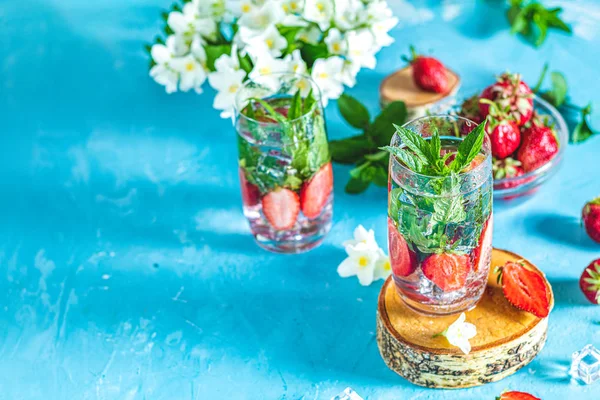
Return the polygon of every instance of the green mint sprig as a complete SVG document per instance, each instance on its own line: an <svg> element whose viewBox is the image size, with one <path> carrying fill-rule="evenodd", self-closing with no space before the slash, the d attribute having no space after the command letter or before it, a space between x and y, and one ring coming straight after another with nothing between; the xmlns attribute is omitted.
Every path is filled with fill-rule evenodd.
<svg viewBox="0 0 600 400"><path fill-rule="evenodd" d="M551 8L547 8L537 1L521 0L509 0L510 7L507 11L507 18L511 26L511 34L519 34L536 47L540 47L545 41L549 30L552 29L562 31L568 34L572 33L571 27L561 19L560 15L562 11L561 7Z"/></svg>
<svg viewBox="0 0 600 400"><path fill-rule="evenodd" d="M350 178L345 188L346 192L352 194L362 193L372 184L383 187L387 186L389 156L387 152L380 150L380 147L389 144L393 135L393 124L402 124L406 121L407 112L405 104L400 101L390 103L372 122L368 109L359 101L350 95L344 94L337 101L339 112L349 125L363 132L359 134L342 140L333 140L329 142L329 147L333 161L343 164L354 164L355 168L350 171Z"/></svg>
<svg viewBox="0 0 600 400"><path fill-rule="evenodd" d="M397 134L405 147L399 147L385 146L380 148L388 152L394 156L410 169L418 173L434 177L443 177L451 175L453 173L458 173L470 165L475 158L481 151L485 134L485 121L471 131L460 143L455 153L449 152L443 155L441 153L441 141L438 130L434 126L431 138L427 141L419 134L409 129L396 125L394 125ZM449 164L448 161L454 154L454 158Z"/></svg>
<svg viewBox="0 0 600 400"><path fill-rule="evenodd" d="M552 71L550 74L551 87L543 92L541 89L549 68L547 62L544 66L533 91L538 94L558 109L572 128L569 141L574 144L581 143L585 141L598 132L591 127L589 120L592 110L592 104L590 103L583 107L573 104L569 100L568 85L565 75L558 71ZM578 112L580 119L574 121L568 115L573 111Z"/></svg>

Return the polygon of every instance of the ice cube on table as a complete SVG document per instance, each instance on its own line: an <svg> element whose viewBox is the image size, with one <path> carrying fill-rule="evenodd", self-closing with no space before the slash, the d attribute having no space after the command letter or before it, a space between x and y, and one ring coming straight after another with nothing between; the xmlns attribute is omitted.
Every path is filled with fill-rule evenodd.
<svg viewBox="0 0 600 400"><path fill-rule="evenodd" d="M573 353L570 374L573 378L581 381L586 384L590 384L600 379L600 351L590 344L589 344L580 351Z"/></svg>
<svg viewBox="0 0 600 400"><path fill-rule="evenodd" d="M355 392L352 388L348 387L342 392L331 398L331 400L365 400Z"/></svg>

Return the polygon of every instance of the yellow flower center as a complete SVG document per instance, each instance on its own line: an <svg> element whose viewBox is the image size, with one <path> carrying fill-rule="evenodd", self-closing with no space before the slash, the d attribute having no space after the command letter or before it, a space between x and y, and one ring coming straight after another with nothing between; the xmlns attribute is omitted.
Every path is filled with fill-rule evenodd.
<svg viewBox="0 0 600 400"><path fill-rule="evenodd" d="M235 84L234 84L230 86L228 90L231 93L236 93L238 91L239 87L239 85Z"/></svg>
<svg viewBox="0 0 600 400"><path fill-rule="evenodd" d="M241 10L243 13L247 13L251 11L251 6L248 4L246 3L241 6Z"/></svg>
<svg viewBox="0 0 600 400"><path fill-rule="evenodd" d="M340 52L341 48L341 45L338 43L334 43L332 46L334 52Z"/></svg>
<svg viewBox="0 0 600 400"><path fill-rule="evenodd" d="M383 268L386 272L387 271L391 270L391 266L389 261L386 261L383 266Z"/></svg>
<svg viewBox="0 0 600 400"><path fill-rule="evenodd" d="M266 39L265 42L269 49L273 49L274 43L273 39Z"/></svg>
<svg viewBox="0 0 600 400"><path fill-rule="evenodd" d="M363 256L361 256L360 258L359 256L358 263L359 267L366 267L368 265L369 261L367 257Z"/></svg>
<svg viewBox="0 0 600 400"><path fill-rule="evenodd" d="M196 68L195 67L194 63L190 62L185 65L185 69L188 71L192 71Z"/></svg>
<svg viewBox="0 0 600 400"><path fill-rule="evenodd" d="M330 76L325 72L322 72L318 74L318 77L322 79L326 79Z"/></svg>
<svg viewBox="0 0 600 400"><path fill-rule="evenodd" d="M316 6L317 10L322 13L324 11L325 7L323 3L317 3Z"/></svg>
<svg viewBox="0 0 600 400"><path fill-rule="evenodd" d="M271 72L271 71L270 67L263 67L259 69L259 72L264 75L270 74Z"/></svg>
<svg viewBox="0 0 600 400"><path fill-rule="evenodd" d="M290 11L290 7L286 4L282 4L283 11L287 13L288 12Z"/></svg>
<svg viewBox="0 0 600 400"><path fill-rule="evenodd" d="M294 11L298 10L298 8L299 8L297 3L295 2L290 2L289 7Z"/></svg>

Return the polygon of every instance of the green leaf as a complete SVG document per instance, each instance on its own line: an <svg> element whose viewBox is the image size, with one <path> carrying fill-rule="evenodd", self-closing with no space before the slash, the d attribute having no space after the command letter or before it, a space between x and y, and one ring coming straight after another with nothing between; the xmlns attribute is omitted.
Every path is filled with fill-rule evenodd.
<svg viewBox="0 0 600 400"><path fill-rule="evenodd" d="M240 67L241 69L247 73L249 73L253 70L253 65L250 57L247 53L246 55L242 57L238 51L238 56Z"/></svg>
<svg viewBox="0 0 600 400"><path fill-rule="evenodd" d="M378 146L384 146L389 145L394 133L393 124L400 125L406 123L407 111L404 102L400 101L396 101L387 105L385 109L377 116L365 133Z"/></svg>
<svg viewBox="0 0 600 400"><path fill-rule="evenodd" d="M308 68L312 68L315 61L320 58L328 58L329 54L326 44L323 42L318 44L314 44L304 43L304 44L300 51L301 51L302 58L306 63Z"/></svg>
<svg viewBox="0 0 600 400"><path fill-rule="evenodd" d="M547 22L543 17L538 14L535 14L533 20L534 25L538 28L538 33L534 41L534 45L539 48L544 42L546 40L548 28Z"/></svg>
<svg viewBox="0 0 600 400"><path fill-rule="evenodd" d="M287 175L287 176L283 184L283 186L292 190L296 190L300 189L301 185L302 185L303 181L302 179L296 176L292 175Z"/></svg>
<svg viewBox="0 0 600 400"><path fill-rule="evenodd" d="M329 147L333 161L343 164L352 164L369 152L372 146L368 138L362 134L344 139L331 141L329 143Z"/></svg>
<svg viewBox="0 0 600 400"><path fill-rule="evenodd" d="M302 112L301 107L302 109L302 102L301 93L299 89L292 98L288 112L288 120L291 121L301 116Z"/></svg>
<svg viewBox="0 0 600 400"><path fill-rule="evenodd" d="M400 205L400 197L403 192L403 188L395 188L390 191L389 196L388 216L397 222L399 217Z"/></svg>
<svg viewBox="0 0 600 400"><path fill-rule="evenodd" d="M424 164L428 163L431 155L430 148L429 144L418 134L406 128L394 124L393 126L396 130L396 132L399 137L404 145L414 153Z"/></svg>
<svg viewBox="0 0 600 400"><path fill-rule="evenodd" d="M555 29L571 34L571 27L563 21L560 17L562 10L560 7L547 9L541 4L535 1L524 2L522 1L510 1L511 5L506 14L508 20L511 26L511 34L521 34L525 39L536 47L541 46L546 39L549 29Z"/></svg>
<svg viewBox="0 0 600 400"><path fill-rule="evenodd" d="M439 161L441 156L441 154L440 156L441 146L441 141L438 130L434 128L433 131L430 142L430 150L431 160L435 162Z"/></svg>
<svg viewBox="0 0 600 400"><path fill-rule="evenodd" d="M284 116L278 112L267 102L261 99L257 98L250 98L249 101L254 101L259 103L269 114L272 117L278 122L283 124L287 122Z"/></svg>
<svg viewBox="0 0 600 400"><path fill-rule="evenodd" d="M313 89L311 88L303 103L303 109L304 113L307 113L311 111L313 106L316 102L316 100L313 93Z"/></svg>
<svg viewBox="0 0 600 400"><path fill-rule="evenodd" d="M387 187L388 183L388 177L387 168L381 165L378 165L374 167L374 174L371 180L376 185L382 187Z"/></svg>
<svg viewBox="0 0 600 400"><path fill-rule="evenodd" d="M445 225L451 223L457 224L462 222L466 219L466 215L463 204L463 197L459 195L448 197L442 197L435 200L434 207L434 212L431 217L432 221Z"/></svg>
<svg viewBox="0 0 600 400"><path fill-rule="evenodd" d="M423 161L418 157L411 153L405 149L397 147L385 146L380 149L387 151L394 156L405 165L409 169L418 173L422 172L423 168Z"/></svg>
<svg viewBox="0 0 600 400"><path fill-rule="evenodd" d="M226 54L231 54L231 45L209 45L204 47L206 53L207 59L206 63L207 67L210 71L215 71L214 63L221 55Z"/></svg>
<svg viewBox="0 0 600 400"><path fill-rule="evenodd" d="M534 91L532 92L538 93L541 88L542 85L546 75L549 65L548 63L545 63L542 69L542 71L538 80L536 84L532 90Z"/></svg>
<svg viewBox="0 0 600 400"><path fill-rule="evenodd" d="M453 171L458 172L468 166L475 157L480 153L485 135L485 128L486 120L472 130L459 145L455 159L451 162L450 167Z"/></svg>
<svg viewBox="0 0 600 400"><path fill-rule="evenodd" d="M591 103L582 109L581 116L581 120L575 127L572 133L571 138L571 143L579 143L583 142L589 138L596 133L592 129L587 120L592 111L591 108Z"/></svg>
<svg viewBox="0 0 600 400"><path fill-rule="evenodd" d="M338 100L337 103L339 110L344 119L352 126L359 129L367 129L370 122L370 115L365 106L353 97L347 94L342 94Z"/></svg>
<svg viewBox="0 0 600 400"><path fill-rule="evenodd" d="M568 87L566 79L562 73L554 71L551 75L552 88L550 93L552 93L553 103L556 107L560 107L565 101L567 96L568 91Z"/></svg>
<svg viewBox="0 0 600 400"><path fill-rule="evenodd" d="M377 162L382 162L385 164L387 164L389 153L386 151L384 151L383 150L373 154L367 154L363 157L367 160Z"/></svg>
<svg viewBox="0 0 600 400"><path fill-rule="evenodd" d="M370 184L370 182L366 182L364 181L359 178L351 178L347 183L345 187L346 194L347 193L352 194L358 194L363 192L367 189Z"/></svg>

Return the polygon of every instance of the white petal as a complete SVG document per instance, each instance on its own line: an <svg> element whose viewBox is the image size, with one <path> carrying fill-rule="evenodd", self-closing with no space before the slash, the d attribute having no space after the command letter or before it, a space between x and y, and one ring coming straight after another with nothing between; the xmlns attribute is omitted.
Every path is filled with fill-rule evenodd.
<svg viewBox="0 0 600 400"><path fill-rule="evenodd" d="M462 327L462 333L465 338L470 339L476 336L477 333L476 326L470 323L464 323Z"/></svg>
<svg viewBox="0 0 600 400"><path fill-rule="evenodd" d="M154 44L151 49L151 55L153 60L158 64L166 63L167 62L172 58L172 54L166 46L162 44Z"/></svg>
<svg viewBox="0 0 600 400"><path fill-rule="evenodd" d="M174 11L170 13L167 20L167 23L172 30L177 33L184 33L189 30L188 19L180 12Z"/></svg>
<svg viewBox="0 0 600 400"><path fill-rule="evenodd" d="M360 284L364 286L368 286L373 282L374 278L374 263L371 263L371 264L365 267L360 267L357 272L357 276Z"/></svg>
<svg viewBox="0 0 600 400"><path fill-rule="evenodd" d="M346 278L344 277L349 277L355 275L358 271L358 266L354 260L349 257L348 257L338 266L337 271L340 276Z"/></svg>

